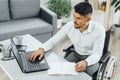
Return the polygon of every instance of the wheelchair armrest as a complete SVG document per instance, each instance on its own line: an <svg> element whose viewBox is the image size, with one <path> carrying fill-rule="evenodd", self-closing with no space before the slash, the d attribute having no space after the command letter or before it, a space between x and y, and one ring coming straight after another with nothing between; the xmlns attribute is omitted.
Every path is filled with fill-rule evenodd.
<svg viewBox="0 0 120 80"><path fill-rule="evenodd" d="M67 52L70 51L71 48L75 48L74 47L71 43L69 46L63 49L63 52Z"/></svg>
<svg viewBox="0 0 120 80"><path fill-rule="evenodd" d="M105 63L110 57L110 51L106 52L102 57L101 56L100 63Z"/></svg>

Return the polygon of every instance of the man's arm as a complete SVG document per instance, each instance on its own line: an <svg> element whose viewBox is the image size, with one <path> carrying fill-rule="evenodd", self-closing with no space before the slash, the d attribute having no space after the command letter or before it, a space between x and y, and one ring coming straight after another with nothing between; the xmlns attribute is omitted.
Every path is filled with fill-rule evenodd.
<svg viewBox="0 0 120 80"><path fill-rule="evenodd" d="M89 56L86 60L88 65L87 66L93 65L93 64L97 63L100 59L102 55L104 45L105 37L105 31L103 30L104 31L100 31L98 36L97 37L97 38L93 47L93 52L92 50L93 54Z"/></svg>
<svg viewBox="0 0 120 80"><path fill-rule="evenodd" d="M61 41L66 37L66 34L67 28L65 28L69 26L63 26L55 35L43 44L44 51L47 51L51 49L57 44Z"/></svg>
<svg viewBox="0 0 120 80"><path fill-rule="evenodd" d="M47 51L51 49L59 42L63 39L64 39L66 35L67 25L65 26L60 30L50 39L42 45L41 46L40 48L28 57L29 61L34 62L37 56L38 57L39 55L39 59L40 61L44 54L44 51ZM68 27L69 27L69 26L68 25Z"/></svg>

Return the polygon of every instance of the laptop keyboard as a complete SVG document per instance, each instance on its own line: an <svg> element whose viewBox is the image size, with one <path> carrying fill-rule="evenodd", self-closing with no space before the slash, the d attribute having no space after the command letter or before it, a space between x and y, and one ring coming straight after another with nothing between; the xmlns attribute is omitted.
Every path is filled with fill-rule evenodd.
<svg viewBox="0 0 120 80"><path fill-rule="evenodd" d="M35 63L33 62L27 61L28 68L31 69L37 70L41 69L40 64L39 63Z"/></svg>
<svg viewBox="0 0 120 80"><path fill-rule="evenodd" d="M38 70L40 70L43 64L41 66L40 62L32 62L28 61L28 55L27 55L24 53L22 53L21 56L24 68L25 68L29 71Z"/></svg>

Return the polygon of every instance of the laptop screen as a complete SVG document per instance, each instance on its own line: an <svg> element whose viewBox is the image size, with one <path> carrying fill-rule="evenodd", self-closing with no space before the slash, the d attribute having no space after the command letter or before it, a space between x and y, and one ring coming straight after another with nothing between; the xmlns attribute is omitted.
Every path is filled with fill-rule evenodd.
<svg viewBox="0 0 120 80"><path fill-rule="evenodd" d="M21 58L18 52L18 50L12 37L11 40L11 45L12 51L14 55L14 56L20 65L21 64L22 64Z"/></svg>
<svg viewBox="0 0 120 80"><path fill-rule="evenodd" d="M21 54L19 53L17 45L15 43L13 38L11 38L11 45L12 51L20 67L23 72L32 72L42 70L47 70L49 67L47 63L45 58L41 61L34 64L25 59L31 52L32 51L28 52L25 52L26 55ZM33 51L32 52L33 54ZM28 61L28 62L27 63L27 61Z"/></svg>

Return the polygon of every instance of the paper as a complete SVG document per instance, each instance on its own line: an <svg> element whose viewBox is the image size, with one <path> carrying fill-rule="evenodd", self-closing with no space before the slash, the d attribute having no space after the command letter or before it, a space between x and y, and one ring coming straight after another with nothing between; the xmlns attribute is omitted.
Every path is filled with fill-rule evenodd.
<svg viewBox="0 0 120 80"><path fill-rule="evenodd" d="M48 75L77 75L79 73L76 72L74 67L75 63L69 62L51 62L53 63L49 63L50 68L47 72Z"/></svg>

